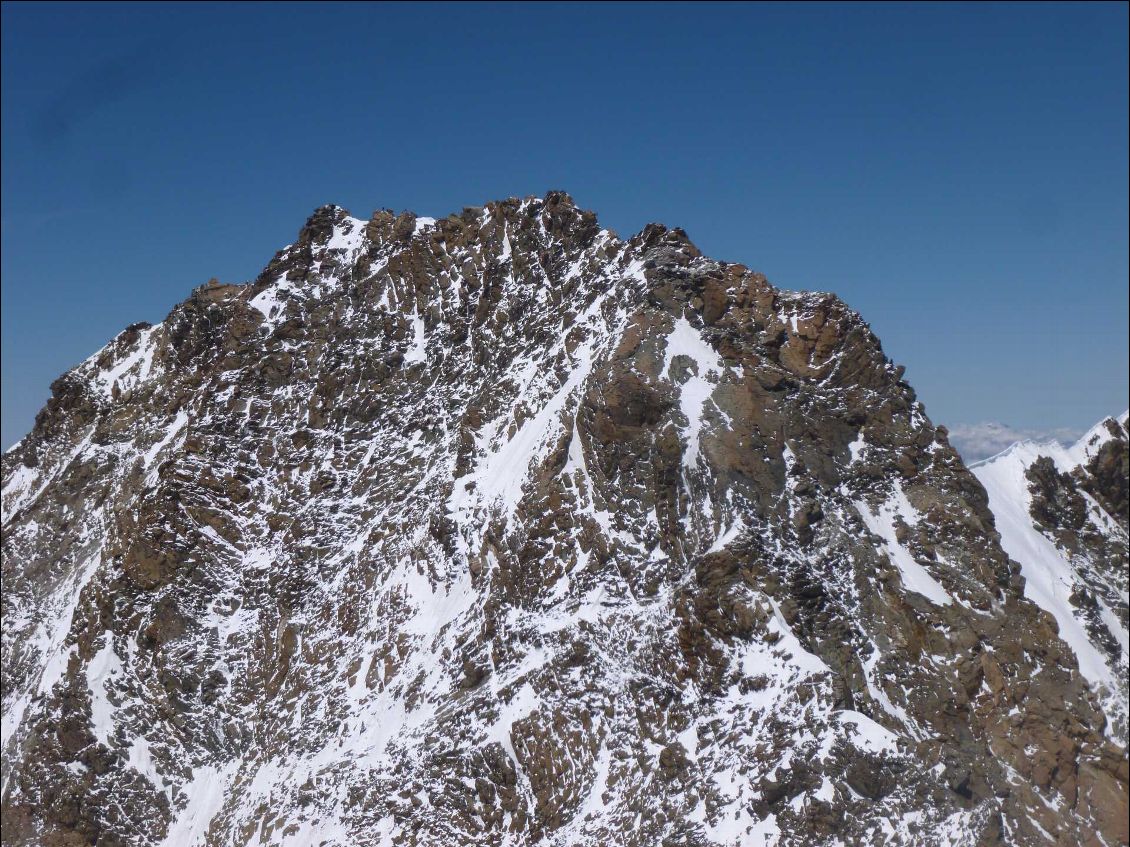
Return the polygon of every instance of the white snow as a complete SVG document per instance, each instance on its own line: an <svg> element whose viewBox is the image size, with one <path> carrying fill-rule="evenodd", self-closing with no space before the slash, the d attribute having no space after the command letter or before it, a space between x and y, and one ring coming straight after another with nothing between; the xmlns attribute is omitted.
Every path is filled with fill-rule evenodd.
<svg viewBox="0 0 1130 847"><path fill-rule="evenodd" d="M285 309L285 297L279 295L288 295L294 286L288 279L288 272L284 272L274 283L270 284L262 291L249 301L249 306L259 311L264 317L269 326L277 324Z"/></svg>
<svg viewBox="0 0 1130 847"><path fill-rule="evenodd" d="M905 588L920 594L936 605L947 605L953 602L953 598L897 538L895 526L898 516L909 526L913 527L918 521L918 513L910 503L900 484L896 482L892 493L875 511L864 501L855 502L855 506L871 533L880 538L892 563L898 568Z"/></svg>
<svg viewBox="0 0 1130 847"><path fill-rule="evenodd" d="M426 348L426 333L424 321L418 312L414 310L411 316L413 335L412 345L404 356L404 364L411 364L427 361Z"/></svg>
<svg viewBox="0 0 1130 847"><path fill-rule="evenodd" d="M108 370L97 372L94 381L106 397L110 397L114 383L118 382L121 389L131 388L143 382L150 374L154 356L154 334L159 326L152 326L140 332L133 348L123 359ZM101 354L101 350L96 356Z"/></svg>
<svg viewBox="0 0 1130 847"><path fill-rule="evenodd" d="M619 332L598 332L597 324L603 299L598 297L578 320L578 326L589 329L586 340L574 350L567 378L542 404L536 413L524 421L518 429L503 442L491 448L489 435L478 443L487 442L487 454L480 459L473 472L455 482L448 508L464 523L471 523L471 512L475 505L497 506L509 520L520 501L531 464L545 445L563 426L562 415L592 370L594 358L601 343L617 336ZM520 374L516 381L528 388L534 377ZM494 422L495 433L507 423L504 418ZM525 372L536 372L533 367L527 367Z"/></svg>
<svg viewBox="0 0 1130 847"><path fill-rule="evenodd" d="M886 692L876 671L882 655L877 645L872 640L870 656L862 661L864 673L864 680L870 696L888 715L900 723L912 737L918 739L922 736L915 723L904 709L893 702Z"/></svg>
<svg viewBox="0 0 1130 847"><path fill-rule="evenodd" d="M135 737L128 748L127 757L127 764L146 778L155 788L164 793L171 793L170 787L159 773L153 760L148 741L143 737Z"/></svg>
<svg viewBox="0 0 1130 847"><path fill-rule="evenodd" d="M604 808L603 795L607 788L611 762L611 752L606 745L602 743L600 751L596 759L593 781L585 801L575 818L583 820L591 816L598 815Z"/></svg>
<svg viewBox="0 0 1130 847"><path fill-rule="evenodd" d="M30 474L25 472L15 474L4 487L2 501L2 515L0 525L7 525L10 519L24 506L35 502L39 495L69 468L72 462L84 453L90 445L93 432L93 427L69 455L57 462L52 472L44 474L42 466L38 471L29 468Z"/></svg>
<svg viewBox="0 0 1130 847"><path fill-rule="evenodd" d="M116 708L108 698L106 688L122 671L122 664L114 650L112 634L108 632L103 635L104 644L90 661L86 669L86 678L91 694L91 717L92 731L101 744L107 747L111 747L111 739L115 726L115 717Z"/></svg>
<svg viewBox="0 0 1130 847"><path fill-rule="evenodd" d="M180 434L189 421L189 416L186 410L182 409L168 427L164 436L143 454L143 467L148 470L157 456Z"/></svg>
<svg viewBox="0 0 1130 847"><path fill-rule="evenodd" d="M498 741L517 767L520 766L511 738L512 727L515 722L527 716L540 705L539 697L527 681L519 690L510 701L500 706L498 719L487 731L485 742Z"/></svg>
<svg viewBox="0 0 1130 847"><path fill-rule="evenodd" d="M160 847L193 847L203 844L212 821L222 808L229 783L237 768L237 763L229 763L223 767L203 766L194 769L192 780L180 788L187 801L170 826Z"/></svg>
<svg viewBox="0 0 1130 847"><path fill-rule="evenodd" d="M687 356L696 362L702 376L712 373L721 374L724 366L718 354L703 338L700 332L692 326L685 317L681 316L674 322L673 330L667 335L662 372L667 375L676 356Z"/></svg>
<svg viewBox="0 0 1130 847"><path fill-rule="evenodd" d="M866 715L852 710L842 710L836 713L836 717L841 724L852 729L852 741L863 750L874 753L898 753L898 738L894 733L882 726Z"/></svg>
<svg viewBox="0 0 1130 847"><path fill-rule="evenodd" d="M0 500L2 504L0 508L0 522L6 524L11 516L33 498L29 496L40 474L34 469L21 464L9 476L0 492Z"/></svg>
<svg viewBox="0 0 1130 847"><path fill-rule="evenodd" d="M711 553L720 551L724 549L732 542L738 538L746 529L745 523L739 515L735 517L733 523L728 526L718 534L711 546L706 552Z"/></svg>
<svg viewBox="0 0 1130 847"><path fill-rule="evenodd" d="M284 621L256 603L276 570L294 567L281 531L270 532L236 509L240 535L200 528L205 537L225 550L220 579L193 620L198 642L239 691L242 658L273 660L284 632L297 633L297 646L278 697L279 710L258 715L278 745L240 769L239 763L205 760L176 733L137 735L137 701L120 698L146 684L130 633L106 634L86 668L94 734L170 799L173 819L163 845L202 845L214 823L213 839L295 847L343 847L359 839L342 820L352 787L412 785L455 708L465 724L456 743L499 744L516 765L524 750L516 724L558 696L549 675L597 673L613 699L652 671L646 661L651 645L671 640L676 585L640 597L624 574L634 567L677 568L669 549L642 546L656 518L602 498L609 489L584 438L578 403L594 365L622 336L627 310L601 294L551 351L518 349L474 441L470 474L457 481L446 506L456 525L455 556L428 534L431 500L449 484L456 430L437 390L412 410L428 421L410 437L385 429L315 432L323 447L310 469L293 466L254 492L264 510L309 511L328 524L333 555L320 562L308 605ZM692 677L680 683L678 707L691 723L665 724L695 761L694 770L718 791L708 809L705 792L685 808L695 834L732 847L775 844L788 838L772 815L760 819L752 810L761 778L787 772L801 756L826 756L839 739L877 755L895 755L900 736L859 712L834 710L829 667L803 646L774 601L743 585L774 638L719 642L734 674L757 685L731 686L721 698L700 690ZM527 477L552 448L564 452L563 485L576 495L575 508L586 524L543 583L546 591L491 618L504 648L475 653L494 578L513 564L511 527L491 522L516 512ZM574 817L548 839L559 846L598 841L625 819L627 802L643 790L635 756L655 758L663 745L610 734L631 724L631 716L596 709L589 750L567 750L560 765L571 770ZM722 411L708 406L728 370L722 360L686 318L679 318L665 340L660 379L672 380L676 357L687 367L673 386L684 423L685 469L698 465L704 426ZM898 567L906 587L942 604L954 601L894 535L898 518L912 526L921 519L900 487L874 510L860 502L860 514ZM67 643L75 608L48 603L35 642L46 670L4 715L4 739L15 733L36 693L57 683L79 649ZM421 312L386 273L379 303L411 322L405 363L426 362L427 333ZM924 737L896 703L910 696L893 675L880 679L878 648L864 663L866 684L877 706L907 726L906 736ZM716 551L758 528L743 521L736 505L722 501L697 535L698 547ZM190 416L183 410L124 454L152 468L184 435ZM269 321L281 319L285 299L319 296L330 277L293 291L285 276L250 301ZM325 493L303 500L311 474L324 470L349 474L364 455L346 498ZM364 248L364 222L349 217L333 231L326 249L353 254ZM491 666L482 690L461 691L459 653L466 649ZM357 824L374 843L397 845L410 836L392 817ZM4 488L5 507L40 489L40 472L18 469ZM551 664L579 633L593 652L587 668L558 668ZM895 834L946 826L915 813L882 822ZM112 370L121 385L152 367L136 349ZM522 262L523 280L501 281L535 298L553 289ZM74 601L100 561L96 556L56 592ZM795 810L840 791L826 778L794 798ZM444 309L463 294L454 269L441 285ZM429 807L443 782L433 781L409 799ZM605 259L582 251L565 274ZM849 448L854 463L868 448L861 432ZM508 812L499 844L517 845ZM501 261L509 262L516 244L504 230ZM643 280L642 264L623 262L628 279ZM428 469L413 477L404 459L421 459ZM477 715L479 698L493 700L498 712ZM529 776L518 767L517 792L530 792ZM778 752L780 726L792 733L793 742ZM309 784L320 794L311 804L298 792ZM416 234L436 224L433 218L417 218ZM452 247L452 269L468 260ZM794 451L784 446L786 465L796 468ZM453 785L473 789L473 780L460 778ZM212 395L211 411L229 394Z"/></svg>
<svg viewBox="0 0 1130 847"><path fill-rule="evenodd" d="M684 458L685 467L693 467L699 455L699 443L703 422L703 412L724 369L724 364L719 356L705 341L700 332L693 327L685 317L679 316L667 338L662 373L670 378L670 370L674 359L679 356L686 356L693 360L695 367L680 389L680 409L689 422L684 430L687 442Z"/></svg>
<svg viewBox="0 0 1130 847"><path fill-rule="evenodd" d="M326 245L327 250L343 250L350 254L349 258L353 260L355 253L364 245L364 231L367 223L360 219L348 217L339 224L335 225L331 236Z"/></svg>
<svg viewBox="0 0 1130 847"><path fill-rule="evenodd" d="M1068 470L1072 467L1086 463L1094 456L1105 443L1114 437L1107 426L1108 421L1104 420L1091 428L1074 444L1069 447L1066 451L1071 462L1070 468L1061 466L1061 470ZM1118 416L1117 421L1125 428L1130 417L1130 409Z"/></svg>
<svg viewBox="0 0 1130 847"><path fill-rule="evenodd" d="M1005 552L1020 564L1025 583L1025 596L1050 613L1056 620L1062 637L1076 654L1081 674L1092 684L1106 686L1113 692L1118 690L1117 680L1105 658L1091 641L1070 600L1074 587L1074 568L1055 544L1034 527L1030 513L1031 497L1025 472L1039 456L1050 456L1063 471L1075 467L1078 457L1086 457L1086 445L1089 435L1067 450L1054 442L1041 444L1021 442L992 458L970 468L985 487ZM1116 625L1116 638L1126 644L1126 633L1115 618L1107 623Z"/></svg>
<svg viewBox="0 0 1130 847"><path fill-rule="evenodd" d="M66 672L70 659L76 650L75 645L65 646L82 592L100 564L100 554L94 553L77 568L72 579L63 583L63 587L54 596L62 601L60 606L46 608L44 617L35 628L31 641L33 647L38 653L43 669L37 681L29 683L29 687L13 697L8 691L7 704L3 711L2 730L0 749L6 749L9 741L20 729L33 695L50 692Z"/></svg>
<svg viewBox="0 0 1130 847"><path fill-rule="evenodd" d="M830 673L830 669L822 659L805 649L788 624L776 601L771 598L767 598L773 610L773 618L769 623L769 630L777 632L781 637L777 644L792 655L791 662L800 673L807 675Z"/></svg>

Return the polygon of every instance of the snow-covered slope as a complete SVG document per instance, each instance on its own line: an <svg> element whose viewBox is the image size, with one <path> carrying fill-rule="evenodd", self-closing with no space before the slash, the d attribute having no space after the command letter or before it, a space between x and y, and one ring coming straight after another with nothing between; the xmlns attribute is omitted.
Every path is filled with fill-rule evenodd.
<svg viewBox="0 0 1130 847"><path fill-rule="evenodd" d="M135 325L57 381L32 433L3 457L4 844L193 845L526 845L1117 844L1127 840L1125 747L1080 670L1095 670L1062 639L999 544L985 495L863 321L833 295L781 292L748 268L704 258L681 231L654 225L625 241L560 193L495 203L436 220L379 211L366 221L324 206L251 285L203 285L157 326Z"/></svg>
<svg viewBox="0 0 1130 847"><path fill-rule="evenodd" d="M1021 564L1026 596L1054 617L1061 636L1077 655L1080 671L1101 698L1111 719L1109 731L1125 744L1127 731L1128 634L1127 629L1127 516L1125 512L1125 472L1128 414L1103 420L1069 448L1055 442L1020 442L971 468L985 487L1005 552ZM1118 465L1104 477L1103 465Z"/></svg>

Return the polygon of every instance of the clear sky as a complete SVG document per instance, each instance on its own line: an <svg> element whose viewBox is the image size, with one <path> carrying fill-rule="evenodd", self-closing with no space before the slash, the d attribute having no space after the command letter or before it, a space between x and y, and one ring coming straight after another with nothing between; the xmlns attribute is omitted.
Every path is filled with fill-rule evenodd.
<svg viewBox="0 0 1130 847"><path fill-rule="evenodd" d="M253 278L318 205L337 202L361 217L386 206L438 217L492 199L563 189L625 237L652 221L683 227L706 254L759 269L782 287L836 291L868 319L937 422L953 425L995 419L1029 431L1081 428L1128 405L1127 5L625 5L173 5L75 6L4 3L2 41L2 440L5 448L27 432L52 380L137 320L157 321L208 277L237 282Z"/></svg>

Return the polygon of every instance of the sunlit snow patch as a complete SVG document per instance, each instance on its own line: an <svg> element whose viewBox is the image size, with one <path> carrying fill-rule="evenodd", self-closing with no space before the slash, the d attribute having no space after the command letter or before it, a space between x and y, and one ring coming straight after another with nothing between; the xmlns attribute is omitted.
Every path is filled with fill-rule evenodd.
<svg viewBox="0 0 1130 847"><path fill-rule="evenodd" d="M668 375L674 359L679 356L689 357L695 364L695 368L680 388L680 408L688 423L685 429L687 444L684 460L685 466L690 467L694 465L699 454L699 443L705 406L724 370L724 364L718 354L707 344L698 330L693 327L685 317L679 317L667 338L662 374Z"/></svg>
<svg viewBox="0 0 1130 847"><path fill-rule="evenodd" d="M161 847L195 847L203 843L212 821L222 808L229 784L238 767L238 763L231 763L221 768L204 766L194 769L192 780L180 788L185 798L185 804L171 824Z"/></svg>
<svg viewBox="0 0 1130 847"><path fill-rule="evenodd" d="M909 526L913 527L918 521L918 513L910 503L901 487L896 483L895 489L885 502L880 504L876 513L864 500L855 504L870 532L882 539L891 562L898 568L905 588L922 595L938 606L951 604L954 600L947 592L914 557L908 549L898 540L895 529L896 518L900 517Z"/></svg>
<svg viewBox="0 0 1130 847"><path fill-rule="evenodd" d="M103 746L110 747L112 735L114 731L116 707L111 703L107 695L106 686L122 673L122 664L114 650L112 636L108 631L104 636L104 644L92 658L86 668L86 677L91 695L91 721L93 734Z"/></svg>

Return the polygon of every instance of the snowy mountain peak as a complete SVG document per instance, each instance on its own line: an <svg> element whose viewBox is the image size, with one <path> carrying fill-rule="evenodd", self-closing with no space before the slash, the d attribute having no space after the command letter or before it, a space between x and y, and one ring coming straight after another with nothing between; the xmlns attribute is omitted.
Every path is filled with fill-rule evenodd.
<svg viewBox="0 0 1130 847"><path fill-rule="evenodd" d="M1075 443L1070 450L1071 456L1076 459L1076 465L1084 465L1095 457L1111 440L1118 440L1125 441L1130 417L1130 410L1116 417L1108 417L1094 426Z"/></svg>
<svg viewBox="0 0 1130 847"><path fill-rule="evenodd" d="M366 220L323 206L250 285L202 285L156 326L135 325L57 381L33 431L3 458L4 843L379 845L1039 844L1126 841L1125 731L1108 646L1093 639L1092 621L1120 614L1089 545L1068 562L1097 610L1083 621L1061 603L1048 612L983 489L927 415L864 321L833 295L783 292L743 266L705 258L680 230L653 225L624 241L558 191L541 198L508 199L436 219L380 210ZM1089 447L1090 497L1117 521L1117 438ZM1047 514L1077 518L1059 476L1037 471Z"/></svg>

